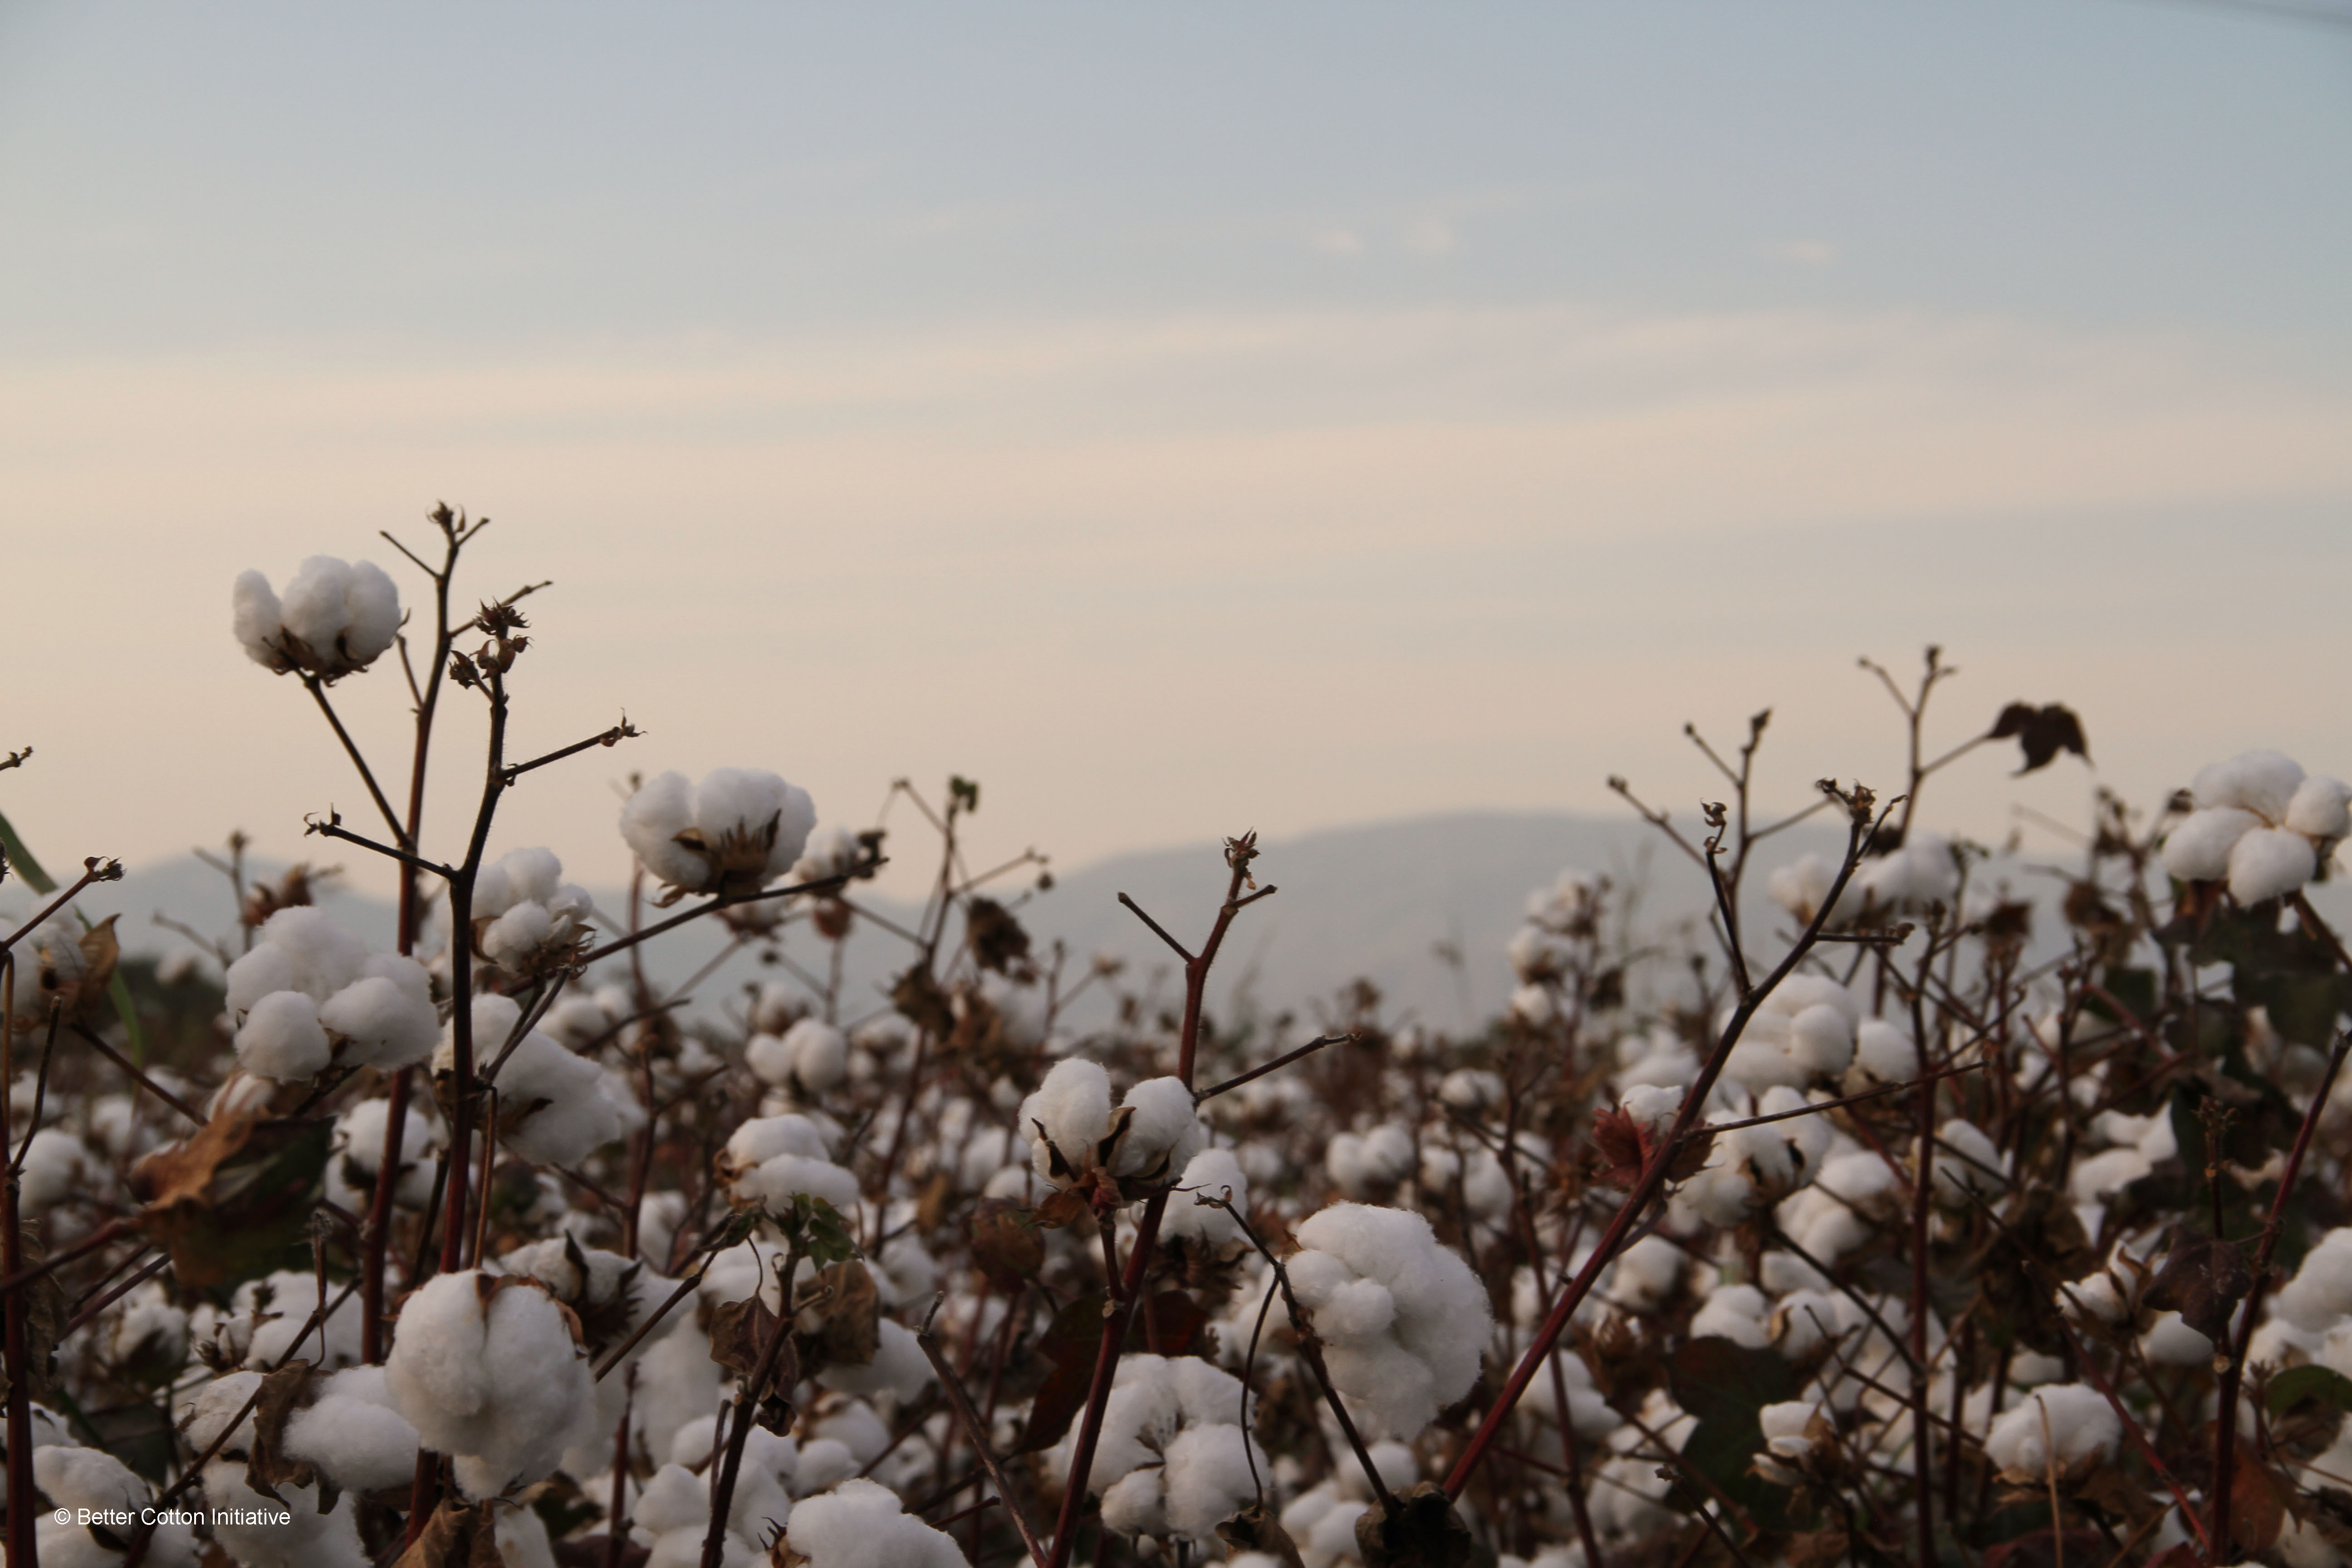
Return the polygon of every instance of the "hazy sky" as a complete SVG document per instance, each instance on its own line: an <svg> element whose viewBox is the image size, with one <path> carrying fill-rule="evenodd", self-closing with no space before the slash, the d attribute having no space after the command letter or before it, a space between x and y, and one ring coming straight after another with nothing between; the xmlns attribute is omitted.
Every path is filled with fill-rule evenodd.
<svg viewBox="0 0 2352 1568"><path fill-rule="evenodd" d="M373 556L441 497L495 517L467 584L478 596L551 576L517 683L520 751L587 734L625 708L650 737L531 781L496 845L545 841L595 880L621 874L611 784L624 769L763 764L811 787L828 819L866 819L892 776L981 778L988 847L1043 847L1072 864L1126 847L1473 806L1606 808L1612 771L1678 805L1716 792L1678 733L1777 706L1771 795L1828 773L1893 782L1899 739L1856 654L1909 665L1933 638L1963 666L1937 739L1958 739L2014 696L2079 706L2105 780L2150 801L2210 757L2264 743L2349 773L2344 586L2352 544L2352 26L2144 0L1469 5L107 5L0 3L0 503L7 584L0 745L38 748L0 804L49 858L169 854L240 826L286 853L305 809L365 805L299 689L246 662L226 630L229 580L249 564L283 582L306 553ZM1996 836L2013 800L2074 816L2087 780L2071 763L2020 790L1989 756L1928 815ZM337 696L387 761L401 720L398 675L380 668ZM475 774L478 715L458 703L440 826Z"/></svg>

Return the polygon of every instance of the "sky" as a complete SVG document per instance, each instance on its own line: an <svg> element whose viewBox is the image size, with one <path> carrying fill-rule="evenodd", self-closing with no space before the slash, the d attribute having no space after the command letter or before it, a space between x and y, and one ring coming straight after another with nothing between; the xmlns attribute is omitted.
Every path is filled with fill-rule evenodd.
<svg viewBox="0 0 2352 1568"><path fill-rule="evenodd" d="M517 686L516 749L536 752L630 717L646 738L531 776L492 844L548 843L586 880L623 875L614 792L627 771L762 765L812 789L825 820L870 820L893 778L981 780L978 854L1034 847L1072 866L1132 848L1474 808L1614 811L1611 773L1678 809L1720 792L1681 726L1725 738L1771 706L1762 795L1793 804L1824 773L1899 784L1902 731L1857 655L1908 670L1931 641L1962 668L1928 723L1939 749L2021 697L2079 709L2093 756L2018 782L1988 752L1937 782L1927 816L1996 839L2021 805L2075 820L2098 783L2152 805L2207 760L2260 744L2351 773L2343 604L2352 524L2352 15L2155 0L1083 5L65 4L0 0L0 534L7 560L0 744L37 754L0 781L0 807L47 859L167 857L238 828L292 856L304 812L366 804L299 688L247 662L228 633L228 584L247 565L282 582L313 552L399 563L379 529L419 545L436 499L494 519L463 571L472 598L547 578ZM398 773L405 699L389 664L334 690L362 742ZM481 715L459 701L439 758L431 834L456 835L480 774Z"/></svg>

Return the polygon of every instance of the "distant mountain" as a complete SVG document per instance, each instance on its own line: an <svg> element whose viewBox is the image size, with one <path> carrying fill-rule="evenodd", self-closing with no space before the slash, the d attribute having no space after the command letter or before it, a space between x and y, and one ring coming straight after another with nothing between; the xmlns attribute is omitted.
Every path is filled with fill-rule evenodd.
<svg viewBox="0 0 2352 1568"><path fill-rule="evenodd" d="M1570 867L1640 890L1638 910L1646 930L1692 917L1706 906L1706 887L1697 869L1642 823L1557 814L1479 812L1446 815L1328 830L1265 842L1255 868L1259 882L1281 890L1243 914L1227 942L1213 987L1213 1005L1228 1007L1242 988L1263 1011L1306 1010L1360 976L1379 986L1391 1012L1455 1029L1500 1007L1512 984L1502 949L1521 920L1527 897ZM1057 878L1054 888L1022 903L1019 913L1042 952L1057 938L1066 944L1076 974L1097 952L1125 960L1129 984L1172 968L1173 956L1117 899L1123 890L1191 946L1206 932L1227 876L1217 845L1124 854ZM152 921L158 910L206 933L234 930L234 907L226 880L191 855L141 867L79 901L90 919L121 912L120 932L128 952L161 953L185 942ZM902 944L872 928L852 942L846 992L871 1011L888 975L906 962ZM376 945L391 944L394 921L390 902L329 886L321 905ZM682 979L719 952L721 937L692 927L660 942L655 973ZM760 974L756 965L739 956L699 987L705 1001ZM1805 838L1801 828L1775 842L1773 864L1832 842L1825 832ZM805 964L817 962L814 939L795 931L785 951ZM15 885L0 890L0 910L24 913L26 895ZM881 900L863 900L882 916L909 924L913 912ZM1462 954L1459 968L1438 956L1442 942ZM599 893L602 908L619 910L621 895Z"/></svg>

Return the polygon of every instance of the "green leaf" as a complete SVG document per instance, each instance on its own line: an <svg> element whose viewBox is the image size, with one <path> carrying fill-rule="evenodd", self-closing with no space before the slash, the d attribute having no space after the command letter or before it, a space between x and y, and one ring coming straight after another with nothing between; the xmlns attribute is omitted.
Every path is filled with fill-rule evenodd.
<svg viewBox="0 0 2352 1568"><path fill-rule="evenodd" d="M9 866L34 892L46 895L56 892L57 885L33 857L5 816L0 814L0 849L5 849Z"/></svg>
<svg viewBox="0 0 2352 1568"><path fill-rule="evenodd" d="M1686 1466L1769 1528L1784 1521L1788 1492L1755 1475L1751 1464L1765 1444L1758 1412L1765 1405L1796 1399L1801 1387L1793 1367L1773 1349L1744 1347L1725 1337L1707 1336L1689 1341L1674 1354L1668 1364L1669 1389L1678 1405L1699 1419L1680 1451ZM1694 1484L1688 1476L1678 1476L1666 1500L1668 1506L1688 1512L1711 1500L1706 1489Z"/></svg>
<svg viewBox="0 0 2352 1568"><path fill-rule="evenodd" d="M2352 1412L2352 1380L2324 1365L2304 1364L2280 1373L2269 1382L2264 1405L2269 1415L2275 1418L2306 1400L2319 1400L2341 1411Z"/></svg>

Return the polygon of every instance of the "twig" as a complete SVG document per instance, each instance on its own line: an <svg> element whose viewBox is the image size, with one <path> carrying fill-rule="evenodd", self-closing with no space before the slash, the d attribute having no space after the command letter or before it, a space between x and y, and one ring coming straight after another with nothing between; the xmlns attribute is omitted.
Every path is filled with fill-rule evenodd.
<svg viewBox="0 0 2352 1568"><path fill-rule="evenodd" d="M118 1051L85 1025L76 1021L71 1026L78 1037L95 1048L161 1101L199 1127L206 1124L207 1119L154 1081L152 1078Z"/></svg>
<svg viewBox="0 0 2352 1568"><path fill-rule="evenodd" d="M397 862L412 869L429 872L446 880L455 879L458 874L456 868L366 837L341 827L340 815L330 808L327 817L305 816L305 836L319 836L352 843Z"/></svg>
<svg viewBox="0 0 2352 1568"><path fill-rule="evenodd" d="M635 728L625 717L619 724L610 729L525 763L507 766L503 774L505 784L510 786L522 774L594 747L614 747L623 739L641 737L645 732Z"/></svg>
<svg viewBox="0 0 2352 1568"><path fill-rule="evenodd" d="M1196 1106L1209 1100L1246 1084L1302 1058L1329 1045L1353 1041L1360 1037L1355 1031L1343 1034L1321 1037L1278 1058L1195 1093L1194 1101Z"/></svg>
<svg viewBox="0 0 2352 1568"><path fill-rule="evenodd" d="M0 952L7 952L23 938L44 924L53 914L71 902L82 890L98 882L119 880L123 874L120 860L91 858L86 859L84 874L4 941L0 941Z"/></svg>
<svg viewBox="0 0 2352 1568"><path fill-rule="evenodd" d="M963 1426L979 1461L995 1487L1034 1564L1045 1568L1050 1555L1020 1502L988 1439L988 1432L951 1366L940 1351L931 1331L932 1321L945 1299L943 1291L938 1296L917 1337L959 1422Z"/></svg>

